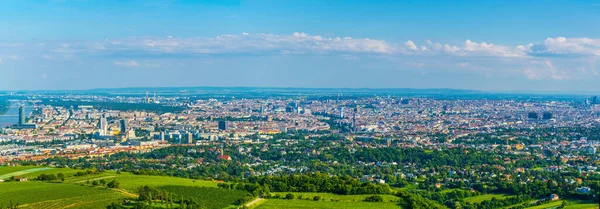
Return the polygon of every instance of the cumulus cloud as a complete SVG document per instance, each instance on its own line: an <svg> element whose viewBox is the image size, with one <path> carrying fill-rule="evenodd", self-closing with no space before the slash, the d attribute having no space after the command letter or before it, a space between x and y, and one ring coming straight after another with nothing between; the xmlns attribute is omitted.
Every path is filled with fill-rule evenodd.
<svg viewBox="0 0 600 209"><path fill-rule="evenodd" d="M131 52L129 53L143 52L155 54L175 54L179 53L192 54L266 54L264 53L278 54L331 53L329 52L350 53L392 53L394 47L382 40L377 40L366 38L362 39L358 39L350 37L341 37L329 38L296 32L290 35L260 34L255 34L243 33L239 35L235 34L216 36L218 37L202 37L180 38L170 36L165 38L157 37L133 37L121 39L105 40L100 42L88 43L85 45L85 49L96 52Z"/></svg>
<svg viewBox="0 0 600 209"><path fill-rule="evenodd" d="M160 60L153 64L139 63L133 60L163 58L192 58L202 56L222 55L233 56L258 55L282 55L286 56L305 55L337 55L350 60L363 60L363 54L367 57L379 57L398 63L422 63L404 65L408 68L434 68L473 72L478 70L487 74L499 74L523 76L530 79L548 79L557 80L579 78L587 76L600 76L596 60L600 59L600 39L582 38L567 38L563 37L549 38L532 43L517 45L505 45L468 39L461 43L455 44L426 40L422 42L410 40L393 43L378 39L347 37L328 37L300 32L285 34L245 33L229 34L212 37L132 37L76 42L53 42L39 43L29 46L21 44L3 48L18 49L5 54L0 50L0 56L6 59L10 59L7 55L15 51L24 52L28 49L38 57L47 61L73 61L79 58L113 58L120 59L114 65L122 67L160 67ZM559 60L557 56L564 58Z"/></svg>
<svg viewBox="0 0 600 209"><path fill-rule="evenodd" d="M115 62L115 65L123 67L136 67L140 66L140 64L133 60L129 60L131 61L119 61Z"/></svg>
<svg viewBox="0 0 600 209"><path fill-rule="evenodd" d="M543 43L535 44L530 44L527 48L530 55L537 56L600 56L600 39L582 38L572 38L559 37L555 38L547 38Z"/></svg>
<svg viewBox="0 0 600 209"><path fill-rule="evenodd" d="M406 43L405 41L405 46L409 49L413 50L417 50L417 45L416 47L415 43L410 40L409 39Z"/></svg>
<svg viewBox="0 0 600 209"><path fill-rule="evenodd" d="M465 41L464 45L460 46L451 45L447 44L435 43L429 40L425 41L430 47L433 51L445 53L458 56L477 56L500 57L522 57L526 56L525 49L521 49L518 47L512 47L492 44L484 42L477 43L470 40Z"/></svg>

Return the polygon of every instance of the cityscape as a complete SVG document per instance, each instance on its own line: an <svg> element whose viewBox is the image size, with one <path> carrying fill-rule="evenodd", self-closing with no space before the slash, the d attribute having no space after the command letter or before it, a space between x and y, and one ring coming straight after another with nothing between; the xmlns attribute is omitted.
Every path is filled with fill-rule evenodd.
<svg viewBox="0 0 600 209"><path fill-rule="evenodd" d="M489 95L482 92L465 94L460 91L447 90L443 95L421 90L392 89L367 95L360 91L344 90L344 94L335 94L336 90L304 89L300 91L263 88L217 88L207 95L205 87L182 89L164 88L152 93L141 89L121 91L61 93L9 92L1 96L4 109L3 121L13 119L0 131L0 164L10 167L34 165L67 173L80 169L102 171L98 178L115 178L105 173L129 172L139 175L171 176L213 182L229 182L258 183L261 187L235 190L247 191L260 201L284 200L287 193L305 196L314 191L342 195L376 194L387 198L391 191L405 191L427 199L415 204L432 204L424 207L464 207L471 208L533 206L568 200L583 202L597 199L600 156L600 104L596 96L560 95ZM290 188L262 185L260 179L265 177L307 175L317 178L317 174L342 175L360 182L358 189L342 190L304 187ZM366 183L377 190L363 192ZM528 190L526 185L542 186L537 190ZM436 194L444 191L454 191L445 196ZM246 98L234 96L240 93L251 95ZM24 178L5 175L1 178ZM34 168L31 175L41 172ZM481 197L483 201L469 201Z"/></svg>
<svg viewBox="0 0 600 209"><path fill-rule="evenodd" d="M600 209L600 2L596 0L439 0L435 1L301 0L1 0L0 5L0 209Z"/></svg>

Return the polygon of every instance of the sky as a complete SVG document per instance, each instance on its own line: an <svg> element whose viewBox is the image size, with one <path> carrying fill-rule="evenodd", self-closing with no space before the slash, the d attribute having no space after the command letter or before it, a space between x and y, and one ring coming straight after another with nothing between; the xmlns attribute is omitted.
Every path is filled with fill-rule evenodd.
<svg viewBox="0 0 600 209"><path fill-rule="evenodd" d="M397 1L277 0L134 1L51 0L47 1L3 0L0 4L0 90L58 90L134 87L230 86L339 88L446 88L499 91L600 92L600 1L526 0Z"/></svg>

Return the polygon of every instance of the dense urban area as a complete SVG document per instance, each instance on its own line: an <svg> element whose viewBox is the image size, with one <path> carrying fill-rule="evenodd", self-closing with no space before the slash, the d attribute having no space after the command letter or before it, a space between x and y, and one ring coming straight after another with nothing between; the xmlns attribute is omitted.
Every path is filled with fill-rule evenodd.
<svg viewBox="0 0 600 209"><path fill-rule="evenodd" d="M600 101L593 95L506 94L456 90L365 89L178 88L114 89L67 92L0 92L0 196L0 208L40 207L44 204L73 204L84 202L80 207L121 208L437 208L598 208L600 185ZM89 196L96 201L79 199L55 201L62 198L58 191L77 190L90 195L97 189L104 197ZM27 189L57 193L43 201L20 199L11 192L24 193Z"/></svg>

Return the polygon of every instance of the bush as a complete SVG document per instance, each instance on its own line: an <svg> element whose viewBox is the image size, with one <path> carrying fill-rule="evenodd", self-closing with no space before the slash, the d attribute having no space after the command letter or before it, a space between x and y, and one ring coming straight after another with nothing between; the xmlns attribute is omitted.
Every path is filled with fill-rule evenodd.
<svg viewBox="0 0 600 209"><path fill-rule="evenodd" d="M318 201L322 199L321 198L320 196L314 196L313 199L314 201Z"/></svg>
<svg viewBox="0 0 600 209"><path fill-rule="evenodd" d="M374 196L370 196L364 199L366 200L363 201L368 202L383 202L383 200L382 196L376 195L372 195Z"/></svg>
<svg viewBox="0 0 600 209"><path fill-rule="evenodd" d="M294 199L294 195L290 193L286 194L285 198L290 200L293 199Z"/></svg>

